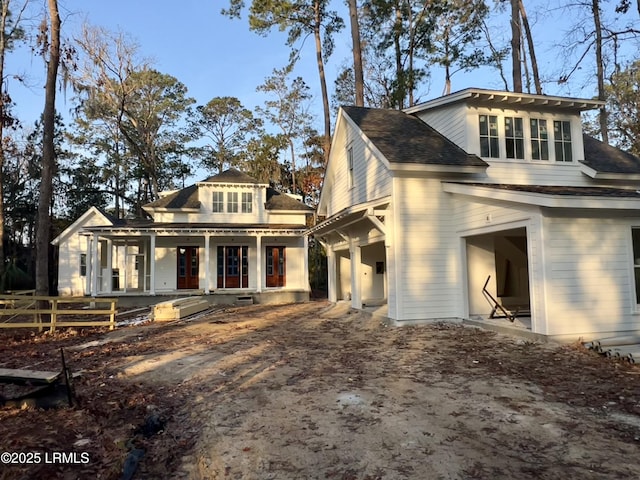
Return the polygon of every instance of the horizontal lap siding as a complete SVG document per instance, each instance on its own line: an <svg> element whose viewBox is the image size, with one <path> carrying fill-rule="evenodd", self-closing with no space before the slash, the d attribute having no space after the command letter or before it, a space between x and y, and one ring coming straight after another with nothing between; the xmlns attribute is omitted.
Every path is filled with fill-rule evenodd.
<svg viewBox="0 0 640 480"><path fill-rule="evenodd" d="M467 141L466 140L467 120L466 109L459 108L458 106L447 108L443 108L432 111L420 112L417 116L437 131L462 148L466 148Z"/></svg>
<svg viewBox="0 0 640 480"><path fill-rule="evenodd" d="M349 127L347 133L341 141L336 143L332 152L332 163L330 175L330 179L325 179L325 183L330 181L331 197L328 203L327 215L330 216L350 206L381 198L391 194L391 180L389 172L386 167L360 136L360 135ZM347 152L348 148L353 148L353 185L350 189L348 182L348 171Z"/></svg>
<svg viewBox="0 0 640 480"><path fill-rule="evenodd" d="M580 186L584 186L593 185L589 178L581 172L579 165L565 165L560 163L540 162L506 161L499 161L488 159L484 159L491 165L487 170L488 181L492 183L537 185Z"/></svg>
<svg viewBox="0 0 640 480"><path fill-rule="evenodd" d="M548 334L553 335L583 334L589 332L600 332L619 331L638 328L638 323L632 314L634 289L631 270L632 260L630 256L631 231L627 221L619 219L590 219L546 218L545 223L545 234L547 250L547 298L550 321Z"/></svg>
<svg viewBox="0 0 640 480"><path fill-rule="evenodd" d="M396 235L398 258L396 270L401 277L397 294L402 319L406 320L456 317L459 310L459 249L455 242L451 242L450 234L451 230L450 198L442 192L440 180L416 179L403 179L399 178L394 180L394 201L398 202L398 214Z"/></svg>

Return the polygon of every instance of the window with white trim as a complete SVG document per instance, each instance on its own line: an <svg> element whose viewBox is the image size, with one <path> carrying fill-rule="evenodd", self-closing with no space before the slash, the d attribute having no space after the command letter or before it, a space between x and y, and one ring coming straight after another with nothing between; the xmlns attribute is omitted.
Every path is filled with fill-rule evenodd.
<svg viewBox="0 0 640 480"><path fill-rule="evenodd" d="M253 203L252 198L252 192L242 192L241 197L241 212L244 213L252 213L252 207Z"/></svg>
<svg viewBox="0 0 640 480"><path fill-rule="evenodd" d="M479 115L480 141L480 149L482 157L499 158L499 146L498 123L497 116L493 115Z"/></svg>
<svg viewBox="0 0 640 480"><path fill-rule="evenodd" d="M554 121L554 132L555 158L556 162L572 162L572 153L571 136L570 121Z"/></svg>
<svg viewBox="0 0 640 480"><path fill-rule="evenodd" d="M505 135L506 157L512 159L524 159L524 142L523 119L520 117L504 117Z"/></svg>
<svg viewBox="0 0 640 480"><path fill-rule="evenodd" d="M230 213L238 213L238 192L227 192L227 212Z"/></svg>
<svg viewBox="0 0 640 480"><path fill-rule="evenodd" d="M543 119L531 118L530 123L531 141L532 159L537 160L549 160L548 134L547 125L547 120Z"/></svg>
<svg viewBox="0 0 640 480"><path fill-rule="evenodd" d="M212 203L212 211L215 213L220 213L224 211L224 195L222 191L215 191L213 192Z"/></svg>
<svg viewBox="0 0 640 480"><path fill-rule="evenodd" d="M86 276L87 272L87 255L83 253L80 254L79 262L79 266L80 276Z"/></svg>

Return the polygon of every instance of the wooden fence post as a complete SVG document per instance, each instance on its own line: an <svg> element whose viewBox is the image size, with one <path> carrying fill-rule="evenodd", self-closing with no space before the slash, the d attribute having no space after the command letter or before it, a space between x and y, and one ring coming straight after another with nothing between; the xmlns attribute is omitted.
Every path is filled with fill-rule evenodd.
<svg viewBox="0 0 640 480"><path fill-rule="evenodd" d="M58 301L55 299L50 299L51 317L50 316L51 326L50 331L52 334L55 330L55 326L57 317L57 311Z"/></svg>

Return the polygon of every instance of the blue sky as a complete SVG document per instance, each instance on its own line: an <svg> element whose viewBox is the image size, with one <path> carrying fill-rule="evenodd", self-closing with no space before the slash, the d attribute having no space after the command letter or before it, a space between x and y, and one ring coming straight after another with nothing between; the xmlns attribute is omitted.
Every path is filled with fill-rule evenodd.
<svg viewBox="0 0 640 480"><path fill-rule="evenodd" d="M221 8L227 5L227 0L183 0L179 2L163 0L59 0L64 35L71 38L85 19L92 24L102 26L112 31L126 32L139 44L141 56L153 58L157 70L175 77L187 86L190 95L201 105L217 96L236 96L249 109L262 104L266 98L255 90L273 70L286 64L289 54L284 34L274 31L266 38L249 31L247 19L232 20L220 14ZM25 75L30 88L23 87L16 80L10 80L10 92L16 103L16 114L27 124L32 124L40 115L43 105L44 66L41 59L24 49L9 55L6 73ZM537 51L541 70L549 72L558 62L558 52L551 49L553 44L567 42L562 33L574 19L568 18L566 13L550 10L535 13L546 0L531 0L527 3L538 47ZM453 79L453 91L471 87L503 89L497 70L486 68L469 74L457 74ZM351 59L350 40L348 26L336 40L336 50L327 67L329 91L333 91L333 82L341 64ZM308 40L295 73L302 76L314 92L318 92L318 77L312 40ZM545 85L545 93L578 96L592 96L595 91L595 78L587 76L586 87L579 89L576 82L568 88L550 84ZM422 101L442 94L443 82L442 74L434 70L429 88L420 92ZM72 106L72 93L68 91L58 93L58 109L64 116ZM319 93L314 93L317 125L321 125L321 103ZM343 0L333 0L334 7L346 14ZM511 31L503 26L495 34L509 35ZM616 2L611 1L604 5L611 11ZM538 21L539 15L546 17ZM509 76L509 68L504 73Z"/></svg>

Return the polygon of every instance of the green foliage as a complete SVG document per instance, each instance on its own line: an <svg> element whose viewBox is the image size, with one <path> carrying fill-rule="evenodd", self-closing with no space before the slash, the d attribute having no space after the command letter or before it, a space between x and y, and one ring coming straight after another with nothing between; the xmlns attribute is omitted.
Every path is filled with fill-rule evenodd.
<svg viewBox="0 0 640 480"><path fill-rule="evenodd" d="M206 138L210 143L198 149L197 153L206 168L215 172L219 172L229 167L241 167L247 160L247 149L249 142L259 134L262 126L262 120L254 118L252 112L244 107L236 97L215 97L205 105L198 106L190 122L193 136L197 138Z"/></svg>
<svg viewBox="0 0 640 480"><path fill-rule="evenodd" d="M620 148L640 157L640 60L636 60L628 65L625 69L617 72L611 76L610 81L605 87L608 112L610 141Z"/></svg>

